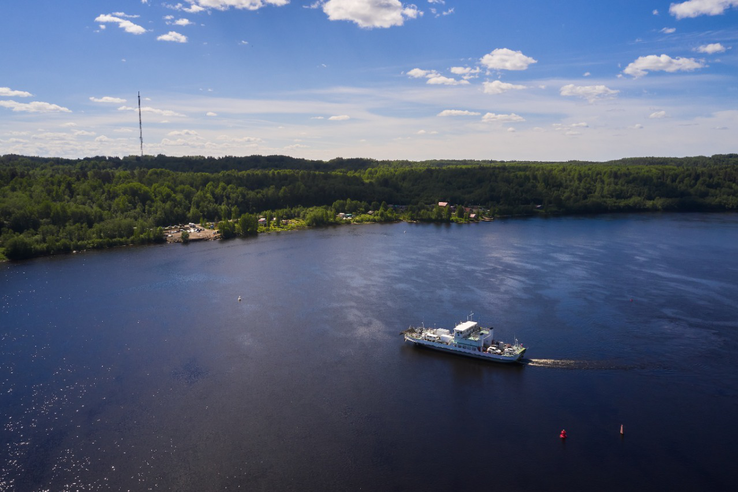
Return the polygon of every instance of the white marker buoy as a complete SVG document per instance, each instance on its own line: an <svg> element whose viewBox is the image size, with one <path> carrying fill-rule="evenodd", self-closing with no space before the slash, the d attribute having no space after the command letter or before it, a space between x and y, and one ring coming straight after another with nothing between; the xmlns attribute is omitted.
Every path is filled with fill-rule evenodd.
<svg viewBox="0 0 738 492"><path fill-rule="evenodd" d="M238 302L241 302L242 300L241 296L238 297Z"/></svg>

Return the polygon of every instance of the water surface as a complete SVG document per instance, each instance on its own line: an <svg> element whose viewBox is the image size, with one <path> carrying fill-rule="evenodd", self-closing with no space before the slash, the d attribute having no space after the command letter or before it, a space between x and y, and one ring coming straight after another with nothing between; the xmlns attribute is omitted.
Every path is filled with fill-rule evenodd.
<svg viewBox="0 0 738 492"><path fill-rule="evenodd" d="M738 427L734 421L738 400L738 221L736 215L675 214L516 220L470 225L367 225L264 235L246 240L122 249L0 265L0 447L0 490L446 490L477 487L524 490L727 490L738 478L733 459ZM526 364L508 367L403 345L399 332L412 323L450 327L472 311L481 323L495 325L497 339L520 339L529 349ZM563 427L570 436L564 443L557 436Z"/></svg>

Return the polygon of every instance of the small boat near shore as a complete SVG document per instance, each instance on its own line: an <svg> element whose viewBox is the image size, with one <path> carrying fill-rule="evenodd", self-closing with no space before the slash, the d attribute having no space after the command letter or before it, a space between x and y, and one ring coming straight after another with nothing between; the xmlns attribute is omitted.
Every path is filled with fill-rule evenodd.
<svg viewBox="0 0 738 492"><path fill-rule="evenodd" d="M406 341L416 345L465 356L501 363L514 363L520 361L527 349L516 340L512 344L499 341L494 339L493 335L494 327L481 327L478 322L472 320L470 315L467 321L459 322L452 331L442 328L410 327L401 333Z"/></svg>

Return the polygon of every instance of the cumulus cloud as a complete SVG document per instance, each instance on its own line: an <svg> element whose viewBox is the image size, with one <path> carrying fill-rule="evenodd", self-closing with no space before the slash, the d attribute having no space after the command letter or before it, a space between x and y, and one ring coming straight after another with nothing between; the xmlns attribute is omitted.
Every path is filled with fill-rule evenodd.
<svg viewBox="0 0 738 492"><path fill-rule="evenodd" d="M453 74L462 76L462 78L467 79L476 78L478 73L481 71L479 67L472 68L468 67L451 67L450 70Z"/></svg>
<svg viewBox="0 0 738 492"><path fill-rule="evenodd" d="M514 113L506 114L497 114L489 112L483 116L482 121L487 122L503 122L501 123L510 122L522 122L526 120L524 118Z"/></svg>
<svg viewBox="0 0 738 492"><path fill-rule="evenodd" d="M331 116L327 119L329 120L336 121L342 121L350 119L350 116L346 115L336 115L335 116Z"/></svg>
<svg viewBox="0 0 738 492"><path fill-rule="evenodd" d="M117 12L112 14L103 14L98 16L94 21L101 24L108 23L115 23L126 32L137 35L145 33L146 29L141 26L136 24L135 24L124 17L134 18L138 16L129 16L121 12Z"/></svg>
<svg viewBox="0 0 738 492"><path fill-rule="evenodd" d="M573 84L564 85L560 90L560 95L568 97L579 97L587 100L591 103L599 99L611 98L618 94L620 90L614 90L609 88L604 85L576 86Z"/></svg>
<svg viewBox="0 0 738 492"><path fill-rule="evenodd" d="M174 31L171 31L166 34L158 36L156 40L163 41L182 43L187 43L187 37L181 34Z"/></svg>
<svg viewBox="0 0 738 492"><path fill-rule="evenodd" d="M738 0L689 0L681 3L673 3L670 5L669 12L678 19L688 18L692 18L704 15L714 16L723 14L726 9L738 6Z"/></svg>
<svg viewBox="0 0 738 492"><path fill-rule="evenodd" d="M165 17L166 23L167 25L186 26L194 24L188 19L184 18L177 19L175 20L173 16L170 15Z"/></svg>
<svg viewBox="0 0 738 492"><path fill-rule="evenodd" d="M415 68L407 72L407 75L412 78L425 78L427 79L426 83L430 85L462 85L469 84L468 80L460 80L443 76L434 70L426 70Z"/></svg>
<svg viewBox="0 0 738 492"><path fill-rule="evenodd" d="M200 12L207 9L226 10L232 8L244 10L257 10L268 5L281 6L288 4L290 0L186 0L192 5L189 7L184 7L180 4L170 6L177 10L181 10L192 13Z"/></svg>
<svg viewBox="0 0 738 492"><path fill-rule="evenodd" d="M107 96L101 97L103 98L90 97L89 100L93 102L104 103L115 103L119 104L124 103L127 101L125 99Z"/></svg>
<svg viewBox="0 0 738 492"><path fill-rule="evenodd" d="M660 119L667 118L667 114L666 111L660 111L654 112L649 115L650 120L651 119Z"/></svg>
<svg viewBox="0 0 738 492"><path fill-rule="evenodd" d="M169 110L163 110L155 108L149 107L142 107L141 110L142 113L149 113L167 117L172 116L184 117L186 115ZM133 107L126 106L122 106L117 109L120 111L137 111L137 108Z"/></svg>
<svg viewBox="0 0 738 492"><path fill-rule="evenodd" d="M466 80L459 80L439 75L440 74L435 74L429 77L428 78L426 83L430 85L463 85L470 83Z"/></svg>
<svg viewBox="0 0 738 492"><path fill-rule="evenodd" d="M726 47L719 43L710 43L712 44L702 45L695 49L695 51L708 54L721 53L726 51Z"/></svg>
<svg viewBox="0 0 738 492"><path fill-rule="evenodd" d="M207 111L206 116L210 117L214 117L217 116L217 113L213 112L208 112Z"/></svg>
<svg viewBox="0 0 738 492"><path fill-rule="evenodd" d="M662 28L659 32L666 34L671 34L675 32L676 30L676 28L670 28L664 27L666 28Z"/></svg>
<svg viewBox="0 0 738 492"><path fill-rule="evenodd" d="M0 87L0 96L5 97L30 97L33 95L30 93L25 91L13 90L8 87Z"/></svg>
<svg viewBox="0 0 738 492"><path fill-rule="evenodd" d="M642 56L628 65L623 72L636 78L646 75L650 71L665 71L671 73L679 71L692 71L696 69L704 67L704 63L695 59L682 57L672 58L667 55L663 54L659 56L655 55Z"/></svg>
<svg viewBox="0 0 738 492"><path fill-rule="evenodd" d="M217 140L221 141L245 143L258 143L263 142L262 138L245 136L243 137L235 137L227 135L218 135Z"/></svg>
<svg viewBox="0 0 738 492"><path fill-rule="evenodd" d="M71 113L70 109L46 102L35 101L28 103L20 103L12 100L10 101L0 101L0 107L8 108L15 112L46 113L62 112Z"/></svg>
<svg viewBox="0 0 738 492"><path fill-rule="evenodd" d="M395 26L402 26L407 19L414 19L423 14L413 4L403 4L398 0L327 0L321 7L331 21L344 20L356 23L359 27L368 29L377 28L387 28Z"/></svg>
<svg viewBox="0 0 738 492"><path fill-rule="evenodd" d="M454 116L477 116L481 113L465 110L444 110L436 115L441 117Z"/></svg>
<svg viewBox="0 0 738 492"><path fill-rule="evenodd" d="M407 72L407 75L412 78L421 78L426 77L430 74L434 74L437 72L415 68Z"/></svg>
<svg viewBox="0 0 738 492"><path fill-rule="evenodd" d="M505 48L498 48L486 55L479 61L490 70L526 70L528 66L538 61L523 54L521 51L515 51Z"/></svg>
<svg viewBox="0 0 738 492"><path fill-rule="evenodd" d="M166 135L170 136L196 136L200 135L196 132L197 131L184 129L184 130L171 131Z"/></svg>
<svg viewBox="0 0 738 492"><path fill-rule="evenodd" d="M517 85L503 82L496 80L492 82L483 82L484 89L484 93L491 94L501 94L510 90L519 90L526 89L526 86L522 85Z"/></svg>

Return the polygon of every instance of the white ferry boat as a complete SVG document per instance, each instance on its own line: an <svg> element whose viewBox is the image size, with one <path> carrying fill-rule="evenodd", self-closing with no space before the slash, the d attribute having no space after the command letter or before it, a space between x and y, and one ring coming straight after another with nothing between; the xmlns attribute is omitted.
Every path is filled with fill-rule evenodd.
<svg viewBox="0 0 738 492"><path fill-rule="evenodd" d="M452 334L449 330L441 328L411 327L403 332L404 340L422 346L452 353L496 362L507 363L519 362L527 348L520 344L517 340L512 344L494 340L492 327L483 328L475 321L469 320L457 323Z"/></svg>

